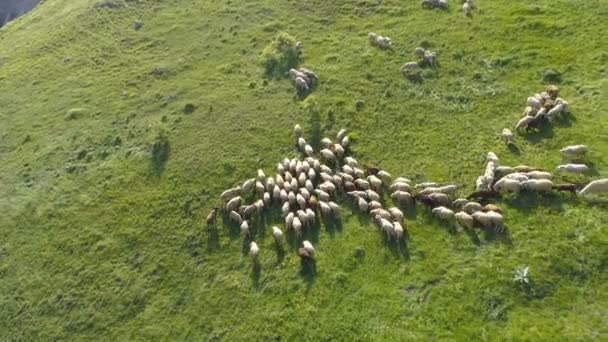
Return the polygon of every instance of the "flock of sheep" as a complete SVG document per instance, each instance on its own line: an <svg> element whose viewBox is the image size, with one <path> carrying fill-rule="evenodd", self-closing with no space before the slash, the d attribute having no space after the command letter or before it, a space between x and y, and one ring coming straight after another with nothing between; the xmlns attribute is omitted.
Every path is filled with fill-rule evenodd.
<svg viewBox="0 0 608 342"><path fill-rule="evenodd" d="M594 181L583 187L577 184L553 184L551 172L523 165L512 167L499 164L499 160L494 152L487 153L485 173L476 180L475 192L466 197L457 198L458 185L427 182L416 184L404 177L393 178L391 174L374 166L362 167L356 159L348 155L350 140L344 129L338 132L335 142L326 137L320 141L321 149L317 151L303 138L301 127L297 124L294 128L295 145L301 153L301 158L286 158L277 164L275 177L269 177L260 169L255 177L245 181L240 185L225 191L219 196L223 204L222 210L227 219L240 227L241 235L249 245L249 253L257 264L260 251L258 244L252 240L251 222L271 208L280 209L285 229L299 239L322 218L326 220L341 220L341 207L337 203L345 194L360 212L370 216L387 240L401 241L407 237L407 228L401 208L414 205L418 202L429 208L433 216L455 228L471 229L475 227L502 232L504 225L503 211L494 204L481 205L489 198L502 196L507 193L531 192L568 191L582 195L608 192L608 179ZM563 148L560 152L568 160L579 160L584 157L588 149L583 144ZM311 242L305 239L298 250L298 254L304 262L314 262L315 250ZM587 172L578 164L559 165L556 170L574 173ZM272 229L277 246L281 246L284 241L284 231L275 225ZM215 208L207 217L207 223L211 225L215 223L219 209ZM394 206L385 205L385 193L394 202ZM254 198L248 205L245 198Z"/></svg>
<svg viewBox="0 0 608 342"><path fill-rule="evenodd" d="M529 131L534 129L538 129L560 116L569 112L569 106L568 102L558 96L559 94L559 87L550 84L545 91L535 94L527 99L527 105L524 111L523 117L518 122L515 127L516 130L525 129Z"/></svg>

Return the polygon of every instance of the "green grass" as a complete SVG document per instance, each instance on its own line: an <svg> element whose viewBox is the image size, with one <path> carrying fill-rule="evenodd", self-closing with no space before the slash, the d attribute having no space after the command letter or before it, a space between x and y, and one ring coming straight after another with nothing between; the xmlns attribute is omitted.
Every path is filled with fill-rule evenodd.
<svg viewBox="0 0 608 342"><path fill-rule="evenodd" d="M470 19L463 16L455 0L450 12L422 10L418 1L186 1L83 1L47 0L31 13L0 29L0 340L378 340L513 340L540 341L605 339L608 301L606 204L581 201L567 195L509 197L503 201L509 234L504 238L450 233L419 207L408 221L411 237L406 253L386 247L373 224L345 208L342 231L322 230L313 239L318 251L317 276L302 275L297 255L290 249L279 262L268 227L257 232L263 270L256 276L237 236L221 223L214 232L203 222L222 190L254 175L258 167L270 174L283 156L293 156L291 128L300 122L308 139L333 134L345 126L351 133L355 155L361 162L376 163L393 174L421 180L454 181L470 190L484 167L484 155L492 149L506 165L526 164L552 169L560 162L559 148L569 144L587 143L598 177L608 177L608 55L603 32L608 31L607 9L602 0L477 1L479 8ZM548 68L560 72L562 95L571 103L573 119L536 134L516 137L521 153L511 154L498 138L502 127L512 127L523 111L526 97L543 89ZM288 79L265 80L262 52L280 31L304 43L301 65L319 73L320 85L305 99L298 98ZM403 63L414 59L413 48L424 43L439 52L440 69L424 72L425 81L417 85L406 80L397 71ZM393 52L370 47L366 34L371 31L393 38ZM512 281L514 269L529 264L533 283L525 289ZM151 158L158 142L162 147L160 157ZM136 19L144 23L140 31L132 29Z"/></svg>

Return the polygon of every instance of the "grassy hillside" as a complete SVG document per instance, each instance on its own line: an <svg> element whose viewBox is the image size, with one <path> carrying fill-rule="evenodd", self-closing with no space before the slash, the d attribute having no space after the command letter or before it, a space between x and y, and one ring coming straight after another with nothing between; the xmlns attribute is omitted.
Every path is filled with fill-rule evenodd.
<svg viewBox="0 0 608 342"><path fill-rule="evenodd" d="M455 0L451 12L422 10L418 1L341 1L45 0L36 10L0 29L0 340L334 340L606 340L608 233L607 205L564 195L507 197L500 205L506 209L508 235L500 237L449 232L420 207L407 220L412 237L405 251L387 247L374 225L345 207L342 230L321 229L313 239L318 251L316 277L301 273L298 256L290 249L281 261L275 252L269 226L256 237L261 249L262 272L256 277L238 235L221 223L216 231L207 229L204 218L223 190L253 176L259 167L269 174L284 156L295 156L290 129L300 122L308 139L334 135L343 126L351 132L354 154L361 162L378 164L393 174L420 180L453 181L470 191L484 167L485 153L495 151L506 165L528 164L553 170L560 162L559 149L569 144L587 143L598 178L608 176L608 53L605 39L608 11L605 1L522 0L476 1L479 7L471 19L463 16ZM544 74L549 68L561 73L562 96L571 103L573 117L541 132L516 137L521 153L511 153L498 138L502 127L513 127L524 109L526 97L545 88ZM307 99L298 99L288 79L265 80L260 54L278 32L286 32L304 43L302 65L319 73L322 82ZM424 72L424 83L410 83L397 72L401 64L414 59L413 48L425 43L438 52L441 68ZM369 45L366 34L371 31L393 38L394 51L383 51ZM513 270L529 264L532 284L527 287L513 283ZM161 131L167 135L167 156L151 159L151 150ZM144 24L140 30L133 29L136 19Z"/></svg>

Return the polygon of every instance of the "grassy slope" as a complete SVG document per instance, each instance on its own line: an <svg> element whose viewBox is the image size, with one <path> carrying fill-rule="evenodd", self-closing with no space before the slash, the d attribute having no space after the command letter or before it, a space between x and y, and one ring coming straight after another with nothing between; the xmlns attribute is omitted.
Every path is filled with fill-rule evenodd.
<svg viewBox="0 0 608 342"><path fill-rule="evenodd" d="M290 130L295 123L328 136L343 126L353 131L355 155L364 162L375 162L395 174L421 179L450 180L472 186L488 149L497 152L504 164L530 164L552 169L559 161L558 148L573 143L587 143L600 176L608 176L607 58L601 32L608 31L607 10L602 1L537 0L538 11L527 1L477 1L481 9L469 20L459 12L421 11L417 1L231 1L145 1L115 10L95 9L92 1L48 0L35 11L0 31L0 291L0 339L34 340L88 338L129 339L164 338L241 340L246 338L369 339L439 338L516 340L592 339L607 335L602 321L607 309L606 264L606 205L584 203L567 196L506 199L509 238L494 240L447 232L418 207L416 220L408 219L412 237L407 254L390 250L367 220L347 212L342 231L318 233L318 277L301 277L298 259L290 252L278 263L268 231L260 233L263 269L259 278L252 276L249 259L241 254L241 239L222 225L217 236L207 231L202 220L222 189L251 176L259 166L269 173L283 156L292 155ZM572 104L575 120L528 138L519 137L521 155L510 154L499 141L497 133L518 120L527 96L544 88L540 74L548 67L563 72L562 94ZM262 85L258 55L277 31L286 31L305 43L304 64L321 74L322 84L306 101L297 100L287 79ZM424 40L440 53L441 67L418 86L402 79L396 70ZM171 154L166 165L153 165L149 157L152 128L163 120L170 129ZM512 284L512 270L523 264L530 264L534 285L527 292ZM394 52L379 51L366 44L369 30L394 38ZM71 108L85 109L76 120L65 120ZM182 109L187 102L197 105L195 113L184 115ZM352 255L359 245L367 252L363 262ZM135 18L146 24L140 32L131 28ZM362 111L355 110L356 100L366 101Z"/></svg>

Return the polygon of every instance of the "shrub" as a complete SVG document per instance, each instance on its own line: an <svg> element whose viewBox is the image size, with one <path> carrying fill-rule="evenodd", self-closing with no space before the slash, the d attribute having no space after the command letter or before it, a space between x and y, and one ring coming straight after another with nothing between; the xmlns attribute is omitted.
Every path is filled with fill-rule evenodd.
<svg viewBox="0 0 608 342"><path fill-rule="evenodd" d="M157 124L152 131L152 141L151 156L155 164L163 164L168 159L169 149L169 131L167 127L162 123Z"/></svg>
<svg viewBox="0 0 608 342"><path fill-rule="evenodd" d="M277 35L273 40L263 51L262 58L265 69L265 75L269 78L282 78L286 76L289 69L297 67L300 61L299 51L296 47L296 39L286 33L282 32Z"/></svg>
<svg viewBox="0 0 608 342"><path fill-rule="evenodd" d="M553 69L545 69L543 73L543 81L550 83L559 83L562 81L562 77L561 73Z"/></svg>

